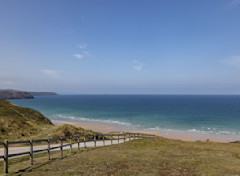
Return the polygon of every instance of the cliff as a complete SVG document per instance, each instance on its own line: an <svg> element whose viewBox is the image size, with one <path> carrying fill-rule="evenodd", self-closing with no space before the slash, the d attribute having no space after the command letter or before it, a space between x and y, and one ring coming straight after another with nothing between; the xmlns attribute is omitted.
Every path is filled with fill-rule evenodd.
<svg viewBox="0 0 240 176"><path fill-rule="evenodd" d="M11 90L0 90L0 99L33 99L35 95L36 96L43 96L58 95L57 93L53 92L29 92L25 91Z"/></svg>
<svg viewBox="0 0 240 176"><path fill-rule="evenodd" d="M0 99L32 99L34 98L30 93L21 91L13 90L0 90Z"/></svg>
<svg viewBox="0 0 240 176"><path fill-rule="evenodd" d="M53 92L27 92L29 93L33 96L45 96L58 95L57 93Z"/></svg>

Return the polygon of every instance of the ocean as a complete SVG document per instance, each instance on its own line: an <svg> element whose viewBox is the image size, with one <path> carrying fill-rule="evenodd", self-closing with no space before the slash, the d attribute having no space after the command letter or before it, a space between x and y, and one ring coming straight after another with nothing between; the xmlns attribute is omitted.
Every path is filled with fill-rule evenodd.
<svg viewBox="0 0 240 176"><path fill-rule="evenodd" d="M109 124L121 125L126 127L126 129L139 130L173 130L192 131L202 133L229 135L240 135L240 95L59 95L57 96L38 96L34 99L11 100L13 103L38 110L51 120L70 121L82 122L80 121L99 122Z"/></svg>

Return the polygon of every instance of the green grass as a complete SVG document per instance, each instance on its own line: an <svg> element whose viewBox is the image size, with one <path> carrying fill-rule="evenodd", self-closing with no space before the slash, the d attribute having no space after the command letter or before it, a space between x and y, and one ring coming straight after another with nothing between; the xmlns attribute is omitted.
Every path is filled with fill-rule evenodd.
<svg viewBox="0 0 240 176"><path fill-rule="evenodd" d="M52 125L51 121L47 118L43 116L40 112L30 108L27 108L16 105L5 100L0 100L0 142L6 139L13 141L26 140L31 138L36 139L41 139L54 138L62 136L72 136L82 134L100 134L102 133L97 133L90 130L86 130L82 128L78 127L78 128L71 125L56 126Z"/></svg>
<svg viewBox="0 0 240 176"><path fill-rule="evenodd" d="M88 175L92 176L97 175L144 175L148 176L155 175L163 176L170 175L174 176L178 175L195 176L201 175L212 176L240 176L240 143L231 143L199 142L187 142L156 137L156 139L144 139L132 141L123 144L97 148L89 148L80 152L75 149L73 154L70 154L69 151L64 151L64 159L59 159L59 151L51 152L52 160L48 162L46 153L34 155L34 166L29 166L29 156L18 158L10 159L9 175L22 175L45 176L49 175L54 176L62 175L66 176L71 175ZM44 138L49 138L72 135L85 134L98 134L92 131L74 127L70 125L58 126L52 125L50 121L39 112L32 109L18 106L4 100L0 100L0 141L7 138L10 140L22 140L31 138L35 139ZM0 165L0 174L3 170L3 163L1 160Z"/></svg>
<svg viewBox="0 0 240 176"><path fill-rule="evenodd" d="M143 139L132 141L122 144L97 148L92 148L79 152L75 149L73 155L69 154L69 151L65 151L65 159L59 159L59 152L55 152L51 155L55 158L49 162L44 154L38 155L34 160L34 166L29 167L29 160L24 159L20 162L10 162L10 175L21 175L44 176L48 175L55 176L64 175L62 176L77 175L110 175L121 175L125 176L132 175L144 175L148 176L155 175L163 176L170 175L174 176L178 175L189 176L196 176L200 175L213 176L235 176L240 175L240 143L225 143L203 142L185 142L157 137L156 139Z"/></svg>
<svg viewBox="0 0 240 176"><path fill-rule="evenodd" d="M11 140L27 138L27 137L35 135L42 131L52 127L53 126L50 120L45 117L39 112L35 110L28 108L18 106L9 102L5 100L0 100L0 141L6 139L11 139Z"/></svg>

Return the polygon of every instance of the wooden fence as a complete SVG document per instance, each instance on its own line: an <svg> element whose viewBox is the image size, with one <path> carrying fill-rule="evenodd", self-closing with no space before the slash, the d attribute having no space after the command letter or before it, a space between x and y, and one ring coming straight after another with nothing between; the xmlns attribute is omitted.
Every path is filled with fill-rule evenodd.
<svg viewBox="0 0 240 176"><path fill-rule="evenodd" d="M83 143L85 148L86 148L86 143L89 142L94 142L94 147L97 147L97 141L103 141L103 146L105 146L105 142L106 138L111 141L111 145L113 144L113 140L117 140L119 145L121 138L125 143L126 139L131 140L131 139L148 138L154 138L154 135L145 134L141 133L123 133L119 134L105 134L99 135L87 134L75 136L62 137L58 138L46 139L38 139L36 140L32 139L24 141L11 141L5 140L4 142L0 142L0 147L3 146L4 150L4 154L2 157L0 154L0 159L3 159L4 163L3 171L5 175L6 174L8 173L8 162L9 158L17 157L20 156L29 155L30 159L30 165L34 165L33 164L34 153L47 152L48 158L49 161L51 158L50 151L53 150L59 149L60 151L60 157L63 158L63 148L69 146L70 148L70 152L72 152L72 147L75 143L76 144L78 145L78 149L80 149L80 143ZM9 146L11 145L15 145L18 144L29 144L29 151L25 152L10 154L9 153ZM33 150L33 146L37 143L47 143L47 148L45 149ZM53 142L57 143L58 141L59 145L60 146L51 147L51 143L53 143ZM67 140L70 142L65 144L63 142Z"/></svg>

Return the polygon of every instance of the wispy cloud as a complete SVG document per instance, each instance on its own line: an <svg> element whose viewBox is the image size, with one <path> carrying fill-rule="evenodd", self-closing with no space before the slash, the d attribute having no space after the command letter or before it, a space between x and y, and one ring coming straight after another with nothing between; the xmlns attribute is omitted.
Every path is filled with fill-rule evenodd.
<svg viewBox="0 0 240 176"><path fill-rule="evenodd" d="M74 55L72 55L78 59L80 59L85 58L90 56L90 55L87 49L87 44L85 43L83 43L76 46L80 49L80 53Z"/></svg>
<svg viewBox="0 0 240 176"><path fill-rule="evenodd" d="M87 49L87 44L83 43L84 44L80 44L77 46L81 49Z"/></svg>
<svg viewBox="0 0 240 176"><path fill-rule="evenodd" d="M143 68L143 63L140 62L136 60L134 60L133 64L134 62L133 69L137 71L141 71Z"/></svg>
<svg viewBox="0 0 240 176"><path fill-rule="evenodd" d="M0 86L3 88L7 88L12 85L13 85L13 82L8 80L0 80Z"/></svg>
<svg viewBox="0 0 240 176"><path fill-rule="evenodd" d="M78 59L82 59L83 57L83 55L81 54L76 54L72 56L76 57Z"/></svg>
<svg viewBox="0 0 240 176"><path fill-rule="evenodd" d="M226 5L225 10L230 10L236 7L240 6L240 0L232 0L231 2Z"/></svg>
<svg viewBox="0 0 240 176"><path fill-rule="evenodd" d="M238 56L234 56L230 58L223 61L224 63L233 67L238 68L240 69L240 55L236 55Z"/></svg>
<svg viewBox="0 0 240 176"><path fill-rule="evenodd" d="M46 75L52 78L60 78L60 71L48 69L42 69L41 72Z"/></svg>

